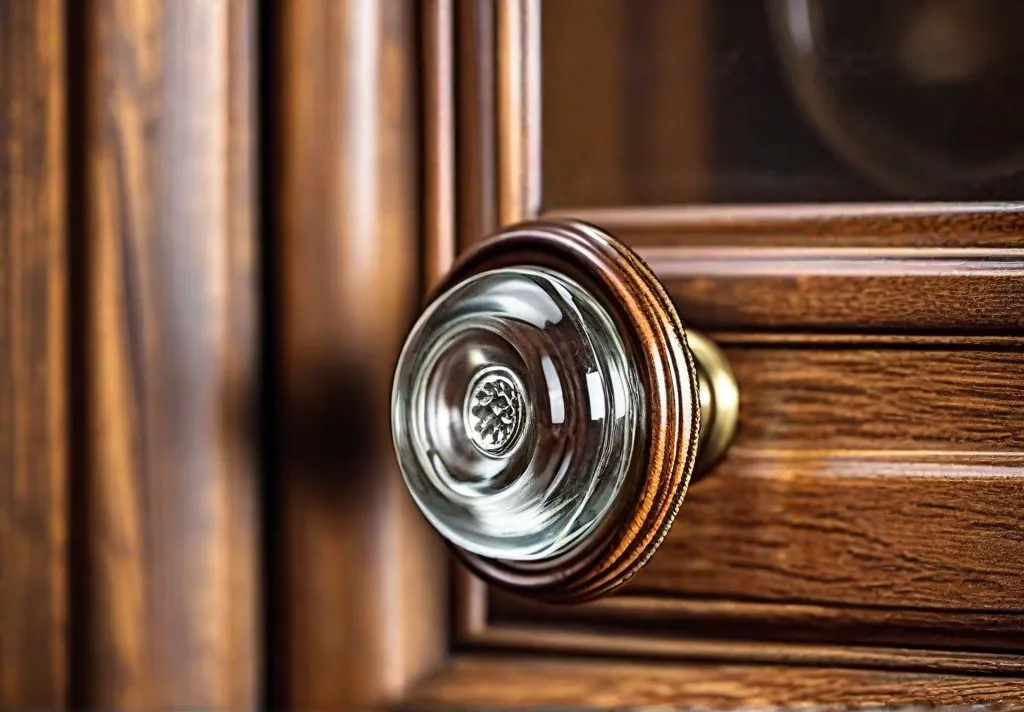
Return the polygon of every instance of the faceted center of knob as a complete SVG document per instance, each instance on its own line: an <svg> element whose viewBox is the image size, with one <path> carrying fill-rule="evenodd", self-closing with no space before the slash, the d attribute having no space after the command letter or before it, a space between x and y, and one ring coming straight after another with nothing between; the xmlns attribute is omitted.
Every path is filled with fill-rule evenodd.
<svg viewBox="0 0 1024 712"><path fill-rule="evenodd" d="M490 457L500 457L512 451L520 441L526 414L526 398L522 383L511 370L497 365L483 369L475 375L468 387L464 407L464 420L468 438L477 450Z"/></svg>

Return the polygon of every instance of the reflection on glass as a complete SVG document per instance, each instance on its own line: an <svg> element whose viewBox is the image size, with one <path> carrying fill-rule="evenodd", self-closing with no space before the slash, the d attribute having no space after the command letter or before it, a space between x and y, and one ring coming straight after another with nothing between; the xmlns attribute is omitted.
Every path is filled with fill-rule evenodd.
<svg viewBox="0 0 1024 712"><path fill-rule="evenodd" d="M1024 4L1002 0L771 0L722 3L708 0L559 0L542 3L543 179L546 206L727 202L1019 199L1024 192L1024 77Z"/></svg>
<svg viewBox="0 0 1024 712"><path fill-rule="evenodd" d="M514 268L491 271L463 282L433 303L413 328L399 361L393 395L393 432L402 472L419 507L444 536L462 548L484 556L511 561L531 561L558 555L593 531L615 503L636 465L636 450L642 443L644 405L639 376L610 315L583 289L567 277L542 269Z"/></svg>

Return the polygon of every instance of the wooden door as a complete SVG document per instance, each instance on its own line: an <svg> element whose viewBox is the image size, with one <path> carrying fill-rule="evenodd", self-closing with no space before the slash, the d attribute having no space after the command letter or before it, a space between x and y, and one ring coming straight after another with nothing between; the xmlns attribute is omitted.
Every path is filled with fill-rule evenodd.
<svg viewBox="0 0 1024 712"><path fill-rule="evenodd" d="M1020 13L1003 2L842 3L835 0L730 4L677 0L0 0L0 708L200 709L678 705L699 708L1024 704L1021 446L1023 169L1017 162L1024 62L1014 41ZM668 539L641 574L613 597L576 607L545 607L483 585L452 562L407 495L390 445L388 402L397 351L425 296L458 254L500 227L537 216L568 216L594 222L640 252L669 290L684 320L724 346L741 386L741 429L725 461L693 486Z"/></svg>
<svg viewBox="0 0 1024 712"><path fill-rule="evenodd" d="M448 667L412 691L416 702L449 704L739 707L886 704L1021 704L1020 425L1021 236L1019 136L1007 128L1021 107L1010 97L1024 67L1004 27L1015 22L1006 6L981 3L741 3L542 0L434 6L450 24L428 36L443 43L451 30L456 66L440 51L431 70L454 79L427 90L427 116L450 117L447 134L429 138L438 153L428 171L428 264L436 265L498 226L533 216L565 216L593 222L638 250L671 293L683 320L722 344L736 372L741 397L739 433L724 462L692 486L669 536L645 569L613 597L581 606L547 608L460 577L455 596L456 655Z"/></svg>

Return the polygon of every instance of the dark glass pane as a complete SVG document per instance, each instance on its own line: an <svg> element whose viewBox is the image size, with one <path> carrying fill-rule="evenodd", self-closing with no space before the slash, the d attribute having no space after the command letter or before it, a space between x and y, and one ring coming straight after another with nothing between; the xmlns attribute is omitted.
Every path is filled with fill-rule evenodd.
<svg viewBox="0 0 1024 712"><path fill-rule="evenodd" d="M543 178L545 207L690 203L932 200L1018 200L1024 196L1024 2L1009 0L547 0L542 3Z"/></svg>

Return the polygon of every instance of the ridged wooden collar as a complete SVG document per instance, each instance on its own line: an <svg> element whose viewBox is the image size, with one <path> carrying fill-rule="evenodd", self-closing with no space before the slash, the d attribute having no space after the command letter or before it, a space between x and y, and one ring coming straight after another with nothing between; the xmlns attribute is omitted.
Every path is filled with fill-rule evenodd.
<svg viewBox="0 0 1024 712"><path fill-rule="evenodd" d="M700 430L700 412L696 370L682 324L669 297L646 264L630 250L596 227L573 221L539 221L513 226L486 240L462 257L435 292L439 295L464 280L482 272L515 265L540 267L558 271L580 283L602 302L619 325L624 339L629 343L640 371L648 417L645 424L643 459L632 468L632 480L623 489L612 517L581 544L558 558L527 564L493 561L456 549L456 554L482 579L548 602L577 602L603 595L628 580L647 562L669 531L685 494L694 466Z"/></svg>

